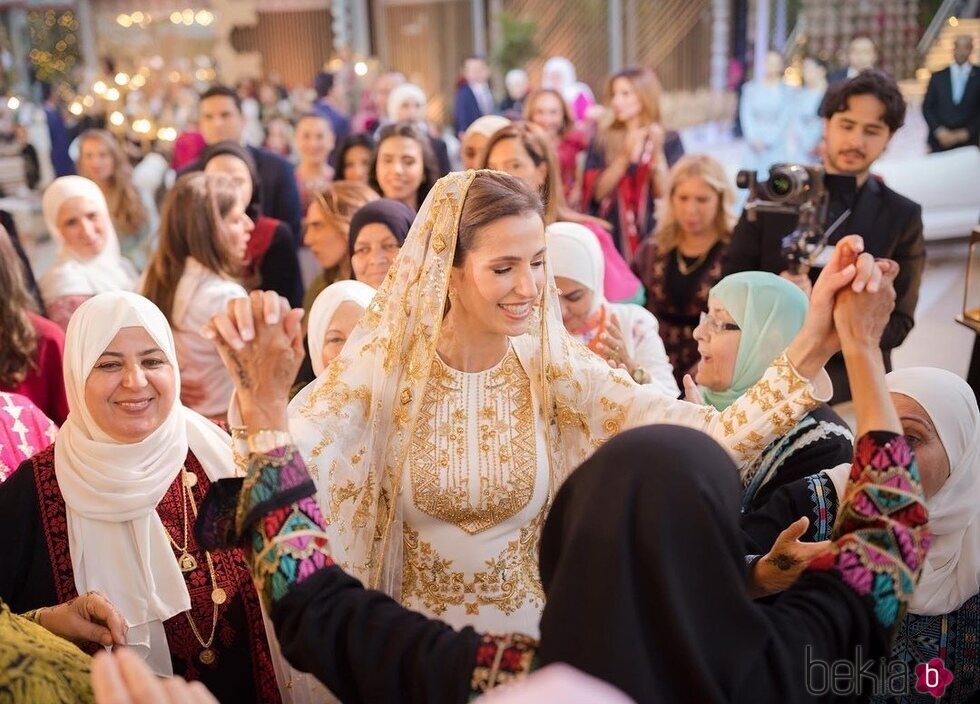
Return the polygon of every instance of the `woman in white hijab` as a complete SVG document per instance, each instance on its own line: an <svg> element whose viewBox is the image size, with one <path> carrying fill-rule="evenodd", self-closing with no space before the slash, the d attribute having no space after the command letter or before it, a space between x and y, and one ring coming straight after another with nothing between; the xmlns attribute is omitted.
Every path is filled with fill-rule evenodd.
<svg viewBox="0 0 980 704"><path fill-rule="evenodd" d="M40 280L39 287L50 318L64 329L75 309L88 298L102 292L120 290L132 291L136 281L136 273L131 264L122 257L117 235L111 221L104 195L94 182L79 176L66 176L57 179L48 186L42 198L43 215L48 232L60 244L56 261Z"/></svg>
<svg viewBox="0 0 980 704"><path fill-rule="evenodd" d="M421 133L427 136L434 155L438 161L440 177L449 172L450 166L447 143L439 136L438 130L427 120L426 111L428 100L426 94L420 86L410 83L404 83L394 88L389 94L386 107L387 120L380 125L375 137L377 139L381 125L402 122L409 122L418 128Z"/></svg>
<svg viewBox="0 0 980 704"><path fill-rule="evenodd" d="M927 367L897 369L886 376L887 386L910 446L914 450L926 500L932 539L919 582L897 634L891 657L903 663L910 679L904 691L915 692L916 665L941 657L944 668L953 674L942 701L957 702L975 701L980 692L980 662L974 645L980 641L980 411L973 391L965 381L947 370ZM842 465L778 489L762 511L747 515L742 526L764 551L776 531L803 515L811 520L804 537L808 541L828 538L848 476L850 465Z"/></svg>
<svg viewBox="0 0 980 704"><path fill-rule="evenodd" d="M315 300L310 311L307 341L311 364L315 375L319 375L333 359L339 355L347 339L361 318L376 292L374 288L362 282L351 280L335 282L322 291Z"/></svg>
<svg viewBox="0 0 980 704"><path fill-rule="evenodd" d="M541 87L558 91L564 98L576 121L580 122L585 120L588 116L588 109L596 104L594 94L588 85L578 80L576 70L571 61L564 57L555 56L545 62L542 72Z"/></svg>
<svg viewBox="0 0 980 704"><path fill-rule="evenodd" d="M653 384L674 398L680 394L659 330L658 322L653 314L641 306L628 303L609 303L604 296L604 255L593 232L579 223L556 222L546 227L548 255L558 289L563 321L567 331L614 366L626 369L637 383Z"/></svg>
<svg viewBox="0 0 980 704"><path fill-rule="evenodd" d="M512 123L508 118L496 115L486 115L479 118L470 125L465 132L461 141L460 154L462 165L464 170L480 168L486 146L490 139L497 131Z"/></svg>
<svg viewBox="0 0 980 704"><path fill-rule="evenodd" d="M208 552L198 547L192 529L196 512L212 482L235 475L230 438L216 425L179 403L180 378L171 329L160 310L145 298L129 292L111 292L93 297L79 307L68 326L64 363L70 414L53 445L23 464L18 476L0 486L0 525L17 540L5 541L0 593L15 611L51 606L92 591L101 592L121 611L128 625L128 644L159 675L178 674L204 682L222 701L251 702L281 701L258 598L239 551Z"/></svg>

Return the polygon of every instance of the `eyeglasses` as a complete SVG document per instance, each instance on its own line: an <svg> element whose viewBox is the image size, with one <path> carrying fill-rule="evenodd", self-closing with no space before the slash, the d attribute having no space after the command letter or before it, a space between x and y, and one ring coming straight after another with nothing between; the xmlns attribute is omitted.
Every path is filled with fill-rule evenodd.
<svg viewBox="0 0 980 704"><path fill-rule="evenodd" d="M737 331L741 328L735 323L730 323L721 321L709 314L701 311L699 321L699 326L705 328L711 334L716 334L725 331Z"/></svg>

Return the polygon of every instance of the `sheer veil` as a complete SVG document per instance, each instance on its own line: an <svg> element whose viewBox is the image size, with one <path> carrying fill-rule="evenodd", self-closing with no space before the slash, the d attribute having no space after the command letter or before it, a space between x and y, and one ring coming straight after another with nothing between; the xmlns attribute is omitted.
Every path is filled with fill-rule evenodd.
<svg viewBox="0 0 980 704"><path fill-rule="evenodd" d="M415 423L436 356L463 206L469 186L486 171L453 172L439 180L428 196L386 278L340 354L290 405L290 426L294 438L318 486L318 498L328 520L330 537L337 562L367 585L400 599L402 544L399 496L403 472L414 443L420 452L432 447L427 437L416 437ZM613 370L565 332L550 265L546 260L546 283L526 334L512 339L512 345L529 378L539 427L549 433L550 499L567 474L608 438L633 425L675 415L676 401L653 388L636 386L624 371ZM707 422L715 411L684 404L683 418L675 421L690 425Z"/></svg>

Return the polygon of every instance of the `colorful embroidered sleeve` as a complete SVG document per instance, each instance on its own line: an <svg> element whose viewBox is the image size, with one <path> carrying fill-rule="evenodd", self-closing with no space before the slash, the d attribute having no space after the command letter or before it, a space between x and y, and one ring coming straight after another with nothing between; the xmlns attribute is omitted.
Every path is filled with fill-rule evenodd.
<svg viewBox="0 0 980 704"><path fill-rule="evenodd" d="M503 635L483 634L476 652L476 660L471 681L471 700L477 698L493 688L525 677L537 667L536 654L538 644L536 640L520 634L509 634Z"/></svg>
<svg viewBox="0 0 980 704"><path fill-rule="evenodd" d="M332 562L323 518L315 499L315 486L297 449L291 445L250 456L245 479L227 479L214 483L199 517L196 535L208 546L243 544L257 590L273 620L283 653L299 668L314 675L346 700L371 701L364 691L379 691L378 677L381 672L393 691L402 692L403 701L458 703L473 698L495 686L526 675L535 666L536 640L519 634L481 635L468 628L458 631L437 620L422 617L376 591L366 590ZM331 642L345 642L345 651L320 647ZM404 671L403 662L414 662L419 665Z"/></svg>
<svg viewBox="0 0 980 704"><path fill-rule="evenodd" d="M299 583L320 569L333 564L325 531L325 523L315 500L315 487L299 454L292 445L275 449L267 453L250 455L248 473L239 496L235 524L237 534L243 538L256 587L267 609L284 596L292 585Z"/></svg>
<svg viewBox="0 0 980 704"><path fill-rule="evenodd" d="M916 585L930 540L926 509L919 476L912 451L904 437L893 433L876 431L864 435L858 441L847 488L834 531L835 550L811 563L810 570L836 572L847 586L872 603L876 619L889 632L900 622Z"/></svg>

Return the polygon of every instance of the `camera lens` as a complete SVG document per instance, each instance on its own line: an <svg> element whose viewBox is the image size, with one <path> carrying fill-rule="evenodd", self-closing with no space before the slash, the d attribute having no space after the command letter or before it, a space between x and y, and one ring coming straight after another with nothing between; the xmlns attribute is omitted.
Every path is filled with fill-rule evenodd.
<svg viewBox="0 0 980 704"><path fill-rule="evenodd" d="M776 174L770 180L770 188L774 196L783 197L790 193L793 187L792 179L788 175L782 174Z"/></svg>

